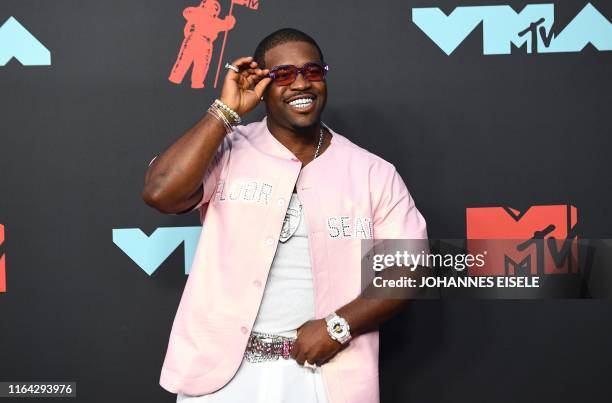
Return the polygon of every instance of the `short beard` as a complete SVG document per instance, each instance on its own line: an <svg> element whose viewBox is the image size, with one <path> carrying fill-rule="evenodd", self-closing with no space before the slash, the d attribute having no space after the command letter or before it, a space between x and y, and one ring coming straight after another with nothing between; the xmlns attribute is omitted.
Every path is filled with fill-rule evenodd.
<svg viewBox="0 0 612 403"><path fill-rule="evenodd" d="M320 122L320 118L316 120L310 125L304 126L298 126L291 124L291 127L293 131L294 131L300 135L307 135L311 133L316 127Z"/></svg>
<svg viewBox="0 0 612 403"><path fill-rule="evenodd" d="M279 124L295 133L299 136L305 136L312 135L313 131L317 126L317 125L321 123L321 113L320 115L314 120L312 124L307 125L303 126L295 123L290 120L284 120L282 125L280 120L274 120Z"/></svg>

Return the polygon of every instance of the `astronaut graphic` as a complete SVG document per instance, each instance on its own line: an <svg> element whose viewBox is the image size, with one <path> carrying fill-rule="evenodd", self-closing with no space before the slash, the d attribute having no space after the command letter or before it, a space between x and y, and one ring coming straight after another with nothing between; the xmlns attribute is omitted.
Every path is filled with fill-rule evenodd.
<svg viewBox="0 0 612 403"><path fill-rule="evenodd" d="M188 70L193 65L191 76L191 88L204 88L204 83L210 64L213 51L213 43L220 32L231 30L235 25L236 21L233 16L229 15L223 19L218 18L221 8L219 0L204 0L196 7L188 7L184 9L183 16L186 20L184 31L184 38L175 63L169 76L169 80L174 83L180 84Z"/></svg>

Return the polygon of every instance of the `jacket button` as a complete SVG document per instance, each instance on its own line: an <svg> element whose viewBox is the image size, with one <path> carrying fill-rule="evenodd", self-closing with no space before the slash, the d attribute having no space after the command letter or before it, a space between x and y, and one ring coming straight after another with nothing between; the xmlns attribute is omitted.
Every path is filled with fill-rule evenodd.
<svg viewBox="0 0 612 403"><path fill-rule="evenodd" d="M253 281L253 285L258 288L261 287L262 283L260 282L262 281L257 280Z"/></svg>
<svg viewBox="0 0 612 403"><path fill-rule="evenodd" d="M279 198L277 202L277 205L280 207L284 206L285 202L286 201L282 198Z"/></svg>
<svg viewBox="0 0 612 403"><path fill-rule="evenodd" d="M268 247L269 246L273 245L274 241L275 240L271 237L267 237L269 238L266 238L265 243Z"/></svg>
<svg viewBox="0 0 612 403"><path fill-rule="evenodd" d="M248 330L246 327L242 326L241 329L240 329L243 334L245 334L249 331Z"/></svg>

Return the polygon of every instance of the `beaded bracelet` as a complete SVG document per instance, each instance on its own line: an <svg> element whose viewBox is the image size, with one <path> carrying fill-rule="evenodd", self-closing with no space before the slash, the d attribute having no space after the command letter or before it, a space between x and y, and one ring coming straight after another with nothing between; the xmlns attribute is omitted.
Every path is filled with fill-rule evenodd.
<svg viewBox="0 0 612 403"><path fill-rule="evenodd" d="M225 112L226 112L233 121L233 125L236 125L241 123L241 119L239 115L232 109L224 103L219 99L215 99L214 104L215 104Z"/></svg>
<svg viewBox="0 0 612 403"><path fill-rule="evenodd" d="M223 123L225 128L226 134L230 133L233 129L233 127L241 123L241 118L234 110L230 108L224 103L217 98L209 108L207 112L214 116L218 119Z"/></svg>

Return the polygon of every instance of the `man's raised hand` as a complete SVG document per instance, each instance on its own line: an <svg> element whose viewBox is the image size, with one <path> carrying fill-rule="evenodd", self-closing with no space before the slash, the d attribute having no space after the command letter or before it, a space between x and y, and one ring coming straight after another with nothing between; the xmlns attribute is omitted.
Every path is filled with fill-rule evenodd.
<svg viewBox="0 0 612 403"><path fill-rule="evenodd" d="M220 100L242 116L255 108L263 94L266 87L271 82L270 78L265 76L269 73L269 69L261 69L257 67L257 63L250 56L240 58L231 63L241 71L237 73L229 68L225 77Z"/></svg>

